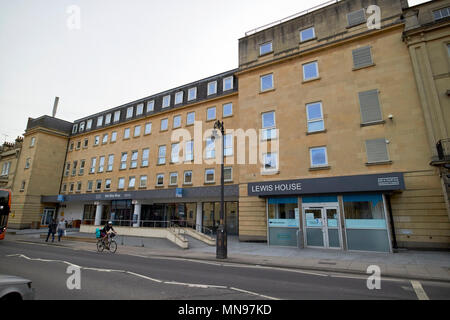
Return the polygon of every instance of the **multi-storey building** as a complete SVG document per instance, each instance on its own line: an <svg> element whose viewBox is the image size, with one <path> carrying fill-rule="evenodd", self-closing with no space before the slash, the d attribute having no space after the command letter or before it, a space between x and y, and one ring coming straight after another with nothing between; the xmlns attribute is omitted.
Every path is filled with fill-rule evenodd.
<svg viewBox="0 0 450 320"><path fill-rule="evenodd" d="M15 173L17 169L17 164L22 146L23 138L21 137L17 137L14 143L10 143L6 142L0 147L0 188L7 189L11 189L14 181Z"/></svg>
<svg viewBox="0 0 450 320"><path fill-rule="evenodd" d="M264 28L254 30L239 40L239 68L80 119L58 131L53 123L52 143L41 147L55 152L51 160L54 171L46 173L46 181L52 180L52 188L32 191L42 196L27 221L45 221L54 211L68 220L83 220L83 226L102 224L111 219L116 225L139 228L166 227L174 220L204 232L217 228L220 206L220 164L213 160L221 153L220 139L212 139L215 120L223 120L227 132L224 140L226 223L229 234L237 234L241 241L267 241L270 245L295 246L390 252L396 247L448 248L450 232L447 197L441 183L440 169L430 164L434 149L430 147L429 126L417 80L418 75L404 40L408 14L407 2L402 0L371 1L345 0L326 5ZM46 117L46 123L30 120L23 144L58 119ZM443 104L448 103L447 97L441 97ZM449 34L448 26L441 32Z"/></svg>

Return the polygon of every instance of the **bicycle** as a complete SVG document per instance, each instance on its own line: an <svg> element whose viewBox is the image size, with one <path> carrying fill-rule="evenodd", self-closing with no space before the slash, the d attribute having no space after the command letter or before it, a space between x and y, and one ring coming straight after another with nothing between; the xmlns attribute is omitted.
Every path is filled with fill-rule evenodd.
<svg viewBox="0 0 450 320"><path fill-rule="evenodd" d="M109 235L108 236L108 240L106 244L102 237L100 238L97 243L97 248L98 252L102 252L106 249L110 251L111 253L115 253L117 249L117 244L115 240L113 239L112 238L116 235L113 233Z"/></svg>

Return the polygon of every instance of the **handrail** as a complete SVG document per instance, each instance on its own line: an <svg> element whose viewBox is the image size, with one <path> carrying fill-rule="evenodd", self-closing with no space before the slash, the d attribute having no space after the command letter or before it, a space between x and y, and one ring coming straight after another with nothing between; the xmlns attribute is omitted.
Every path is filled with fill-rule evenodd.
<svg viewBox="0 0 450 320"><path fill-rule="evenodd" d="M309 13L313 11L327 6L334 3L341 1L342 0L331 0L313 7L308 9L279 20L273 22L257 28L251 30L246 32L244 36L248 36L251 35L268 28L271 27L278 25L284 22L301 16Z"/></svg>

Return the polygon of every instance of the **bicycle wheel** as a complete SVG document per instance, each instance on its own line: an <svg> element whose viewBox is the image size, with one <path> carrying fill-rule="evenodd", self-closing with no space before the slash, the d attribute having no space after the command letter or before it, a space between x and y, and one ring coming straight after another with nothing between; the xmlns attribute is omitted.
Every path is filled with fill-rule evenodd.
<svg viewBox="0 0 450 320"><path fill-rule="evenodd" d="M117 249L117 245L116 241L112 240L111 241L109 246L109 250L111 253L115 253Z"/></svg>
<svg viewBox="0 0 450 320"><path fill-rule="evenodd" d="M97 244L97 248L98 252L103 252L104 248L105 248L103 244L102 240L98 240Z"/></svg>

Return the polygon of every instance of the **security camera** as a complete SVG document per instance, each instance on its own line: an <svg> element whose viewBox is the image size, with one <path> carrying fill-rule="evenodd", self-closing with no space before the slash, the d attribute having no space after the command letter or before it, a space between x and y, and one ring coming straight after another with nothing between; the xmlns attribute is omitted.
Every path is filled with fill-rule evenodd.
<svg viewBox="0 0 450 320"><path fill-rule="evenodd" d="M391 114L387 117L391 120L393 119L393 115Z"/></svg>

